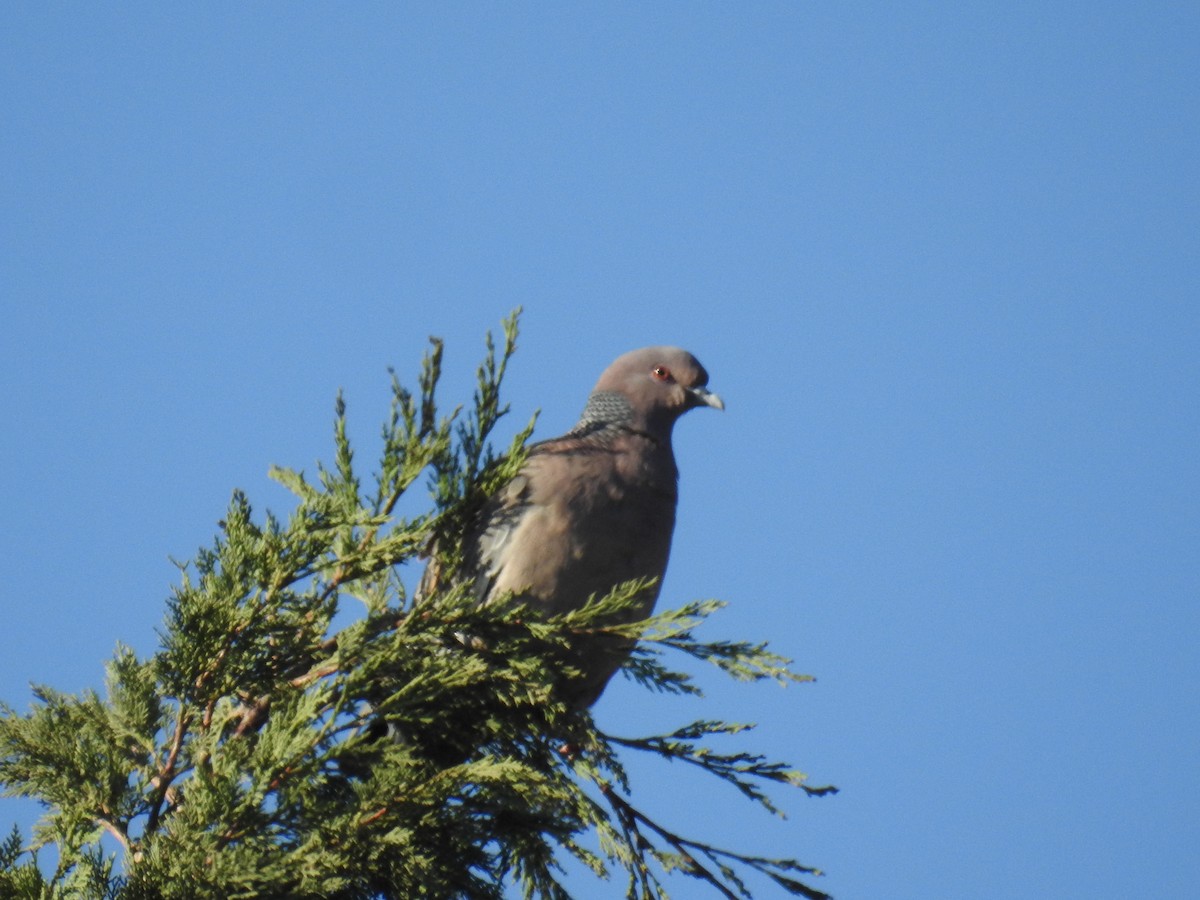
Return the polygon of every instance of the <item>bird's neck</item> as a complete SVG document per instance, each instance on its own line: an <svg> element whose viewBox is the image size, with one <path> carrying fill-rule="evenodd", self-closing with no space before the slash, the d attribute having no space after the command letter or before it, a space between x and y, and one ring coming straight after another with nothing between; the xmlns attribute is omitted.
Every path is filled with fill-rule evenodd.
<svg viewBox="0 0 1200 900"><path fill-rule="evenodd" d="M634 427L635 414L632 406L621 393L607 391L597 391L592 393L574 430L594 430L599 427Z"/></svg>
<svg viewBox="0 0 1200 900"><path fill-rule="evenodd" d="M621 434L634 435L645 439L655 446L670 446L671 427L662 428L661 424L644 421L644 417L638 415L626 397L618 392L604 391L595 391L591 395L579 420L569 434L576 436L601 436L611 438Z"/></svg>

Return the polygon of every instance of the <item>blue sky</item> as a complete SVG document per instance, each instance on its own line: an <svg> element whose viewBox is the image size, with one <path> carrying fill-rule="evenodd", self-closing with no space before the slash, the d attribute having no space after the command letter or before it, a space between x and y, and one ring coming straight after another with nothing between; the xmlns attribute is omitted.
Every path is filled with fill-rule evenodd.
<svg viewBox="0 0 1200 900"><path fill-rule="evenodd" d="M832 799L784 798L789 820L771 821L725 790L658 768L637 771L647 804L746 849L795 856L828 871L820 886L848 898L1187 896L1199 882L1200 458L1200 167L1200 8L1192 3L755 4L139 5L100 8L8 3L0 14L0 396L4 399L0 699L24 708L31 680L73 691L102 684L102 665L119 639L151 654L174 567L211 537L235 486L262 508L286 509L287 497L265 477L271 463L307 468L329 455L333 395L344 387L364 460L386 410L389 365L411 379L428 334L447 338L446 402L468 398L484 332L517 304L527 311L507 394L519 419L540 408L542 437L569 427L600 370L621 351L651 343L683 344L705 363L728 411L691 413L676 429L683 493L665 603L715 596L730 601L711 635L768 639L819 681L786 689L711 684L704 702L667 701L616 683L595 709L602 728L626 734L712 716L761 722L754 744L843 789ZM0 829L35 816L30 804L1 800ZM613 895L581 882L581 898Z"/></svg>

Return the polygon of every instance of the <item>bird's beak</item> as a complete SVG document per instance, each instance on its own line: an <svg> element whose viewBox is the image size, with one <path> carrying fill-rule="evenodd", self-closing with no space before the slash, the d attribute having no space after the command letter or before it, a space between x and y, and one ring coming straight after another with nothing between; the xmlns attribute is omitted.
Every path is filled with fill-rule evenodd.
<svg viewBox="0 0 1200 900"><path fill-rule="evenodd" d="M725 406L724 402L719 395L709 391L705 387L696 386L687 389L698 405L705 405L720 410L724 410Z"/></svg>

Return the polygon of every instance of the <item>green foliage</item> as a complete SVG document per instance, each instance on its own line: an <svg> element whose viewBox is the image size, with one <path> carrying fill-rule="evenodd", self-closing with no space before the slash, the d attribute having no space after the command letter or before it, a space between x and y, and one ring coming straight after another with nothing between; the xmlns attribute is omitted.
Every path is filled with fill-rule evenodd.
<svg viewBox="0 0 1200 900"><path fill-rule="evenodd" d="M120 646L107 668L106 693L69 696L41 686L27 714L0 705L0 781L7 795L38 798L48 810L26 846L16 829L0 846L0 896L7 898L320 898L499 897L514 889L529 897L566 897L561 864L572 857L604 880L621 870L629 898L663 898L662 872L680 871L707 883L725 897L750 896L742 876L756 870L795 896L825 897L800 879L816 872L795 862L739 854L679 835L635 808L621 753L645 752L705 770L773 813L771 785L795 786L817 795L799 772L751 753L714 749L748 727L704 720L659 736L623 739L598 732L589 714L569 712L555 689L569 671L571 638L585 632L641 639L626 672L651 690L697 693L690 676L666 667L666 654L692 656L743 680L803 681L762 644L699 641L693 631L720 603L696 603L630 626L620 616L644 585L628 583L570 615L542 620L512 601L478 607L455 578L463 541L483 502L519 469L533 421L498 455L488 439L503 414L498 390L516 341L516 313L504 322L503 348L488 341L471 412L441 415L435 402L443 346L434 340L413 395L394 376L378 471L366 489L355 469L343 399L336 399L333 467L318 467L315 480L288 468L271 471L299 500L287 521L254 517L246 496L235 492L216 539L185 566L168 604L159 652L147 660ZM411 520L394 514L399 498L427 472L433 508ZM403 579L421 555L429 558L421 591L407 591ZM37 853L50 845L59 861L52 872L39 865ZM362 603L357 616L342 609L350 598Z"/></svg>

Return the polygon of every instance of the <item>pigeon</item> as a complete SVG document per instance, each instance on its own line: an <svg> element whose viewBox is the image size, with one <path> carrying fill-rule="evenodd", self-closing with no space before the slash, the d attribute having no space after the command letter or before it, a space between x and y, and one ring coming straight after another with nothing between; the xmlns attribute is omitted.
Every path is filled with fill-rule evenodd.
<svg viewBox="0 0 1200 900"><path fill-rule="evenodd" d="M725 408L721 398L707 389L708 373L693 355L679 348L659 346L634 350L619 357L601 374L577 424L563 436L533 444L519 473L489 501L465 546L463 570L480 604L509 593L532 609L551 615L569 612L633 579L653 580L624 613L624 622L639 621L652 612L667 565L676 513L678 472L671 444L673 425L682 414L697 407ZM578 638L571 650L568 665L580 674L559 686L563 701L578 711L594 704L632 649L632 640L596 635Z"/></svg>

